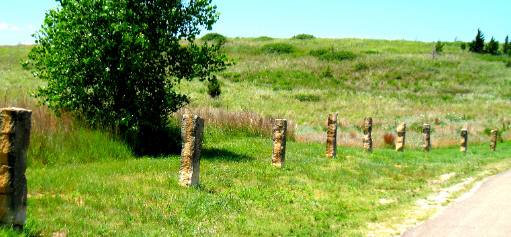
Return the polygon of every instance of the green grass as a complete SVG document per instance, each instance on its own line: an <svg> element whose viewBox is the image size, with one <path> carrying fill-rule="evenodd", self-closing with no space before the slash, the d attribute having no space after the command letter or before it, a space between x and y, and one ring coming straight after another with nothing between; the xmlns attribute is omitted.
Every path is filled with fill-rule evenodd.
<svg viewBox="0 0 511 237"><path fill-rule="evenodd" d="M270 166L271 139L239 128L237 132L206 125L205 143L201 164L201 187L186 189L177 185L179 156L135 158L125 145L106 133L85 128L65 115L58 118L28 95L44 83L34 78L18 64L25 59L30 47L0 47L0 105L25 107L34 110L28 172L28 220L24 232L2 229L0 235L48 236L55 232L65 232L73 236L365 236L368 223L379 223L402 216L403 211L414 207L415 201L430 194L436 185L450 185L483 170L500 171L510 166L511 142L501 143L495 153L489 151L485 129L509 125L511 69L505 65L509 58L475 55L459 50L459 43L446 43L443 54L434 60L431 55L435 43L347 39L340 40L328 39L288 40L261 37L253 39L229 39L223 49L237 64L219 75L223 86L220 98L212 100L207 94L206 85L196 82L184 83L177 89L192 96L189 108L217 108L223 111L256 112L264 116L288 118L297 123L298 142L288 142L286 168L277 169ZM360 123L366 116L373 116L375 121L373 137L380 148L383 133L393 131L398 121L408 122L407 144L412 147L420 146L420 126L425 122L432 123L434 150L428 154L412 149L397 153L390 149L375 149L374 153L368 154L357 148L361 144ZM327 113L340 112L340 139L339 156L333 160L325 159L323 140ZM469 153L464 155L457 150L458 129L465 124L471 127ZM265 45L289 45L293 49L286 53L264 51ZM441 175L453 172L457 175L445 184L430 184ZM330 60L310 53L325 50L341 54ZM380 204L379 199L392 200L391 204ZM355 57L334 59L352 53ZM510 135L506 130L503 134L507 141ZM498 170L492 167L496 164L502 164Z"/></svg>
<svg viewBox="0 0 511 237"><path fill-rule="evenodd" d="M324 145L289 142L285 169L277 169L270 165L271 139L232 136L209 128L206 134L201 169L201 187L188 189L178 186L179 157L175 156L160 159L148 158L102 161L83 164L72 163L29 168L27 172L30 193L28 215L31 231L47 234L60 231L67 232L71 235L143 236L262 236L364 236L367 223L383 221L400 214L400 210L411 207L416 199L425 197L432 190L427 181L438 178L441 174L452 172L457 174L452 183L473 174L489 163L493 163L508 157L511 152L511 143L499 144L499 151L491 154L487 146L472 146L468 155L463 155L456 149L437 149L428 154L414 150L399 153L385 149L369 154L353 148L340 148L338 158L329 161L324 155ZM383 198L396 202L383 206L378 201Z"/></svg>
<svg viewBox="0 0 511 237"><path fill-rule="evenodd" d="M503 129L509 124L511 73L511 68L505 66L510 57L473 54L460 49L460 43L446 43L443 54L433 58L432 53L436 43L402 41L347 39L315 39L305 40L271 39L264 40L244 38L230 40L223 49L237 64L220 74L223 94L216 100L209 99L202 84L198 82L182 83L180 91L191 95L191 108L213 107L233 111L253 111L266 116L279 116L296 121L298 137L306 141L316 141L324 129L327 113L338 112L345 132L355 132L365 116L373 116L375 123L375 144L381 148L383 133L394 132L395 124L404 121L413 126L431 123L435 129L437 146L449 146L456 143L458 130L466 124L470 125L472 141L478 143L486 143L489 139L481 132L488 128L497 127ZM286 53L269 54L262 50L269 45L285 45L293 50ZM346 145L359 144L360 136L342 142ZM299 100L304 95L311 95L320 101ZM453 116L463 118L456 121L449 120ZM504 137L511 138L511 133L506 132Z"/></svg>

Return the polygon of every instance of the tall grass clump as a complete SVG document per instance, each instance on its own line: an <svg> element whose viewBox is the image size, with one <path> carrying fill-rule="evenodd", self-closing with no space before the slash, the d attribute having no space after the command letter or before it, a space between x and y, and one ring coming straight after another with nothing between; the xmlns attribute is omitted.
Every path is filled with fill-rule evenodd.
<svg viewBox="0 0 511 237"><path fill-rule="evenodd" d="M263 137L272 137L272 129L275 119L272 117L264 117L256 113L243 111L237 112L233 112L215 108L195 108L193 109L188 109L188 111L199 116L204 119L207 127L213 127L219 129L228 133L245 135ZM294 122L288 120L287 134L289 139L293 141L295 140L295 126ZM182 118L183 114L187 112L184 108L176 113L176 118Z"/></svg>
<svg viewBox="0 0 511 237"><path fill-rule="evenodd" d="M261 49L264 53L273 54L290 54L296 51L296 48L293 46L289 44L285 43L270 43L272 44L267 44L262 47Z"/></svg>
<svg viewBox="0 0 511 237"><path fill-rule="evenodd" d="M84 163L103 160L113 160L126 159L132 157L131 151L126 145L107 133L88 128L75 120L72 115L61 111L59 117L51 111L45 106L39 105L22 90L15 96L5 92L2 94L3 100L0 101L0 107L18 107L32 110L32 120L30 146L28 152L28 162L29 166L41 166L61 164L80 163Z"/></svg>
<svg viewBox="0 0 511 237"><path fill-rule="evenodd" d="M310 51L310 55L315 57L321 60L330 61L335 61L352 60L356 58L356 56L353 52L347 51L337 51L332 48L328 49L319 49Z"/></svg>
<svg viewBox="0 0 511 237"><path fill-rule="evenodd" d="M308 40L315 39L315 36L314 36L310 34L299 34L294 36L293 35L292 39L301 40Z"/></svg>

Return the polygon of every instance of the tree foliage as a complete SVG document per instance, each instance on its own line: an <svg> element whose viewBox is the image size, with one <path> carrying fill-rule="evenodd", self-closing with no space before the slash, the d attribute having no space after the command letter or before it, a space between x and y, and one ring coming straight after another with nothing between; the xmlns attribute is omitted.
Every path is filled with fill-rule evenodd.
<svg viewBox="0 0 511 237"><path fill-rule="evenodd" d="M214 73L224 69L227 65L225 56L219 53L220 45L210 44L196 44L195 39L202 29L210 30L218 18L216 7L208 0L59 0L60 6L48 12L41 29L35 36L37 45L33 48L29 56L35 76L47 81L47 85L39 89L36 96L44 103L56 111L69 111L81 117L91 125L116 130L128 140L138 154L157 154L165 151L162 143L171 143L161 139L168 129L169 115L188 102L187 96L177 92L173 87L182 80L189 80L196 78L207 81L216 80Z"/></svg>
<svg viewBox="0 0 511 237"><path fill-rule="evenodd" d="M490 41L488 43L485 48L485 52L494 55L498 55L499 53L499 42L497 41L492 37Z"/></svg>
<svg viewBox="0 0 511 237"><path fill-rule="evenodd" d="M484 35L480 29L479 28L476 36L474 40L469 45L469 49L471 52L480 53L484 53L485 41Z"/></svg>
<svg viewBox="0 0 511 237"><path fill-rule="evenodd" d="M505 41L503 46L503 50L502 50L504 54L511 55L511 45L509 41L509 36L506 36Z"/></svg>

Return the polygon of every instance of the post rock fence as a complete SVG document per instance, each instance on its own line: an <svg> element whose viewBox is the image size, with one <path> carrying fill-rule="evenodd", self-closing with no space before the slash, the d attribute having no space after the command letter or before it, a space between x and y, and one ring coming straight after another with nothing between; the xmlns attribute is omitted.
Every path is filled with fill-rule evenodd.
<svg viewBox="0 0 511 237"><path fill-rule="evenodd" d="M204 120L196 115L184 114L182 120L182 127L181 132L182 140L181 163L179 174L179 181L180 185L185 186L195 186L199 184L200 166L200 157L202 146L202 142L204 126Z"/></svg>
<svg viewBox="0 0 511 237"><path fill-rule="evenodd" d="M329 158L333 158L336 156L337 148L337 130L338 126L337 121L338 114L336 112L335 114L331 114L328 116L327 125L327 134L326 147L327 145L326 152L326 156Z"/></svg>
<svg viewBox="0 0 511 237"><path fill-rule="evenodd" d="M286 145L287 120L285 119L276 119L273 128L273 144L272 161L272 165L276 167L283 167L285 163Z"/></svg>
<svg viewBox="0 0 511 237"><path fill-rule="evenodd" d="M5 108L0 110L0 127L1 131L0 146L0 224L7 226L22 227L26 219L27 197L27 182L25 174L26 167L27 153L29 142L31 126L31 117L32 111L18 108Z"/></svg>

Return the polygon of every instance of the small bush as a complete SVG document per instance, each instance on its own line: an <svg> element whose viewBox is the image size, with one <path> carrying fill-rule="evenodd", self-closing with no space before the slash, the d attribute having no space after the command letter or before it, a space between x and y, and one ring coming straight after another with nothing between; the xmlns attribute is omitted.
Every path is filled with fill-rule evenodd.
<svg viewBox="0 0 511 237"><path fill-rule="evenodd" d="M218 33L208 33L201 38L203 41L212 42L219 44L225 44L227 42L227 38L224 36Z"/></svg>
<svg viewBox="0 0 511 237"><path fill-rule="evenodd" d="M485 47L485 52L486 52L492 55L498 55L499 53L499 42L497 41L492 37L491 39Z"/></svg>
<svg viewBox="0 0 511 237"><path fill-rule="evenodd" d="M308 34L300 34L293 36L292 39L303 40L308 40L315 39L315 36Z"/></svg>
<svg viewBox="0 0 511 237"><path fill-rule="evenodd" d="M462 51L465 51L467 46L467 44L463 42L464 43L461 43L460 47Z"/></svg>
<svg viewBox="0 0 511 237"><path fill-rule="evenodd" d="M209 81L208 86L208 93L212 98L216 98L216 97L220 96L221 92L220 84L216 78Z"/></svg>
<svg viewBox="0 0 511 237"><path fill-rule="evenodd" d="M445 43L440 42L442 41L437 41L435 45L435 52L439 54L443 52L443 49L445 45Z"/></svg>
<svg viewBox="0 0 511 237"><path fill-rule="evenodd" d="M295 47L289 44L285 43L270 43L272 44L267 44L262 47L262 51L266 53L275 54L289 54L295 52Z"/></svg>
<svg viewBox="0 0 511 237"><path fill-rule="evenodd" d="M332 48L333 49L322 49L314 50L310 51L310 55L319 58L320 60L331 61L335 61L352 60L356 58L356 56L353 52L347 51L336 51Z"/></svg>
<svg viewBox="0 0 511 237"><path fill-rule="evenodd" d="M394 146L395 144L395 138L394 134L390 133L387 133L383 135L384 144L387 146Z"/></svg>
<svg viewBox="0 0 511 237"><path fill-rule="evenodd" d="M506 63L506 67L511 68L511 60Z"/></svg>
<svg viewBox="0 0 511 237"><path fill-rule="evenodd" d="M268 41L273 40L273 38L266 36L262 36L258 37L254 40L261 41Z"/></svg>
<svg viewBox="0 0 511 237"><path fill-rule="evenodd" d="M317 95L307 94L298 94L293 97L301 102L319 102L321 98L321 97Z"/></svg>

